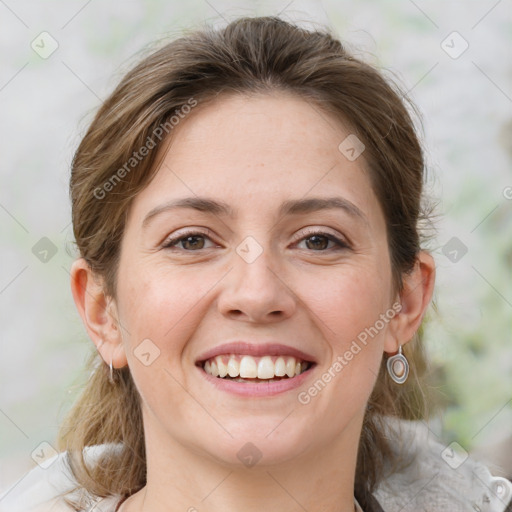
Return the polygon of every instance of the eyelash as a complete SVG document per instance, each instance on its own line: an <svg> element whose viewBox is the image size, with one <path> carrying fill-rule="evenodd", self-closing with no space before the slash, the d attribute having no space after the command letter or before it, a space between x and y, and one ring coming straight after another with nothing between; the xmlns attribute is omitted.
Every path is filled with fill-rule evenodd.
<svg viewBox="0 0 512 512"><path fill-rule="evenodd" d="M346 250L351 248L347 242L341 240L332 234L318 230L312 230L306 232L303 237L299 239L296 243L299 243L314 236L320 236L324 237L338 245L338 247L332 247L328 249L315 251L313 250L310 251L322 253L333 251ZM173 249L176 244L179 243L189 237L200 236L211 240L209 234L199 231L189 231L191 232L186 232L178 236L167 239L162 247L166 249ZM191 250L181 249L185 252L199 252L201 249L195 251Z"/></svg>

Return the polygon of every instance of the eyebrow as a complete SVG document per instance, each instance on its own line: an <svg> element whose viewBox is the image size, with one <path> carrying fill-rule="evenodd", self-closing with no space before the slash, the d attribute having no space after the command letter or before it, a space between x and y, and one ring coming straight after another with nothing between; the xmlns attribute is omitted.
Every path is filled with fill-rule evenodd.
<svg viewBox="0 0 512 512"><path fill-rule="evenodd" d="M363 212L354 204L348 200L342 197L330 197L328 198L313 198L294 200L289 200L282 203L278 213L279 217L284 216L305 214L323 210L334 209L341 209L354 218L368 223L367 219ZM228 217L232 218L236 216L236 212L226 203L205 197L188 197L170 201L154 208L146 215L142 223L142 227L145 228L153 218L164 212L172 211L178 209L191 209L211 214L222 217Z"/></svg>

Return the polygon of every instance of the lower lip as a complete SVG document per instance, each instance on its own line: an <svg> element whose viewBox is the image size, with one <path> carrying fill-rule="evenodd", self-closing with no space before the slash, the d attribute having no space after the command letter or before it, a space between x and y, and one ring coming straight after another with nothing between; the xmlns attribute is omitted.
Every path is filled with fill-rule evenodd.
<svg viewBox="0 0 512 512"><path fill-rule="evenodd" d="M295 377L267 383L263 382L257 383L238 382L217 377L207 374L201 366L195 366L204 378L219 390L246 397L267 397L283 393L295 389L303 384L310 376L316 365L314 363L308 370Z"/></svg>

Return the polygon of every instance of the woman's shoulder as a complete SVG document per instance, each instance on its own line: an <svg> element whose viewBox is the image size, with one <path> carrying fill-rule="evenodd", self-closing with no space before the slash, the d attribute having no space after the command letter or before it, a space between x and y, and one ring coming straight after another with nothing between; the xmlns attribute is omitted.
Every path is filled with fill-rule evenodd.
<svg viewBox="0 0 512 512"><path fill-rule="evenodd" d="M97 512L114 512L119 499L115 497L105 498L92 498L86 491L76 488L77 484L73 476L67 460L67 452L61 452L48 459L42 464L34 467L6 489L0 489L0 512L69 512L75 509L66 503L60 494L73 491L68 497L76 498L81 497L86 506L83 510L93 510ZM117 444L106 444L87 447L84 451L84 456L87 462L94 461L101 453L117 449Z"/></svg>
<svg viewBox="0 0 512 512"><path fill-rule="evenodd" d="M405 460L404 465L384 478L374 494L385 512L406 511L422 511L435 512L448 510L452 512L504 512L512 499L512 483L504 478L493 476L487 467L474 459L457 443L452 443L447 446L440 442L426 424L422 422L398 420L389 420L390 436L394 452L399 452Z"/></svg>

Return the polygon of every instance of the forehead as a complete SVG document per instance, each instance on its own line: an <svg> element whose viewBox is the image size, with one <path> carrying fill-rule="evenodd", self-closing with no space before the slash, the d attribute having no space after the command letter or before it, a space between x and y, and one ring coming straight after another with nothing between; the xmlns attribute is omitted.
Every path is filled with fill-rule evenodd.
<svg viewBox="0 0 512 512"><path fill-rule="evenodd" d="M342 120L322 110L317 104L287 93L268 94L223 96L205 105L200 104L174 128L166 146L160 149L163 159L154 179L136 198L133 207L139 217L157 204L181 197L200 196L214 196L228 204L237 215L251 208L254 213L268 203L278 209L285 200L311 197L341 195L365 210L379 207L368 178L363 155L351 162L338 147L351 133Z"/></svg>

